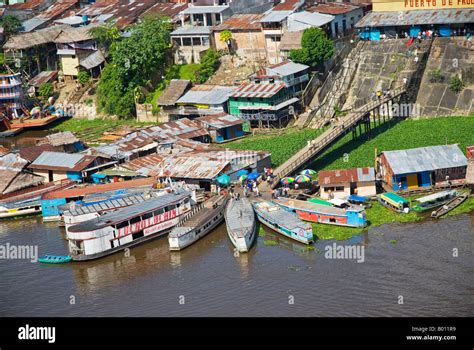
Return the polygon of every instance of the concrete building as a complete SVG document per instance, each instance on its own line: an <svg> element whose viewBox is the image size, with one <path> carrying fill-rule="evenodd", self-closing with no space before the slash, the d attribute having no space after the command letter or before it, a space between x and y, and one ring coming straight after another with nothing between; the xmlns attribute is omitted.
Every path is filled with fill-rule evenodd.
<svg viewBox="0 0 474 350"><path fill-rule="evenodd" d="M378 156L377 163L377 172L380 178L393 190L418 188L451 183L456 184L465 182L467 163L467 159L457 144L453 144L394 151L384 151Z"/></svg>
<svg viewBox="0 0 474 350"><path fill-rule="evenodd" d="M261 26L260 21L263 16L262 14L237 14L227 19L223 23L213 27L213 40L216 50L228 50L228 44L220 40L220 35L223 31L228 30L232 32L232 39L230 43L230 51L241 57L254 61L262 61L266 59L265 42L264 35Z"/></svg>
<svg viewBox="0 0 474 350"><path fill-rule="evenodd" d="M375 171L373 167L368 167L364 168L358 168L335 170L324 170L319 173L320 196L324 199L334 199L332 198L344 199L351 195L366 196L373 196L376 194Z"/></svg>

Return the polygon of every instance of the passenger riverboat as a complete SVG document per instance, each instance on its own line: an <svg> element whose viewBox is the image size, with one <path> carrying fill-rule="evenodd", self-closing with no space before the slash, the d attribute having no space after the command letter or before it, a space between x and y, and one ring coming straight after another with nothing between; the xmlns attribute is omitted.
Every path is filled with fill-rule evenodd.
<svg viewBox="0 0 474 350"><path fill-rule="evenodd" d="M392 192L388 192L390 193L385 193L378 196L377 198L378 202L387 208L399 213L408 213L410 210L410 206L408 201L402 197Z"/></svg>
<svg viewBox="0 0 474 350"><path fill-rule="evenodd" d="M191 191L179 190L174 193L170 193L115 211L70 227L67 232L67 237L69 241L69 251L73 260L79 261L95 259L108 255L164 235L177 225L181 216L191 211Z"/></svg>
<svg viewBox="0 0 474 350"><path fill-rule="evenodd" d="M412 207L413 210L417 212L423 212L440 206L448 202L457 196L458 196L458 192L455 190L447 190L443 191L419 198L414 200L417 204Z"/></svg>

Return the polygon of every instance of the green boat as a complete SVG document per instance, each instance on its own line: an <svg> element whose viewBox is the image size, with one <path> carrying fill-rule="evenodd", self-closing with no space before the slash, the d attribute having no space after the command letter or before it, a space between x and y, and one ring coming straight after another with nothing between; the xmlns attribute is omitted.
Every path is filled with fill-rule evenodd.
<svg viewBox="0 0 474 350"><path fill-rule="evenodd" d="M57 264L70 262L72 259L72 257L71 256L51 255L45 255L38 258L38 260L39 262L44 263Z"/></svg>
<svg viewBox="0 0 474 350"><path fill-rule="evenodd" d="M411 208L417 212L423 212L443 205L451 200L457 196L458 196L458 192L454 190L448 190L436 193L413 200L418 203Z"/></svg>

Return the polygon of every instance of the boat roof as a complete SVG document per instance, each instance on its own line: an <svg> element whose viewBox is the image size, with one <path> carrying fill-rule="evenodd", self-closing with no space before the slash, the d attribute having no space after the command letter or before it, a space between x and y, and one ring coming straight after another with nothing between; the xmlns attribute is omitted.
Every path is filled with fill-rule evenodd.
<svg viewBox="0 0 474 350"><path fill-rule="evenodd" d="M328 206L332 206L332 204L327 201L320 198L312 198L307 201L314 203Z"/></svg>
<svg viewBox="0 0 474 350"><path fill-rule="evenodd" d="M339 206L344 205L342 204L347 204L347 201L339 198L332 198L334 199L330 199L328 202L334 205Z"/></svg>
<svg viewBox="0 0 474 350"><path fill-rule="evenodd" d="M392 192L388 192L390 193L385 193L381 195L381 199L382 198L395 203L396 204L407 204L409 203L407 200L400 196Z"/></svg>
<svg viewBox="0 0 474 350"><path fill-rule="evenodd" d="M363 202L367 202L368 200L368 198L366 197L354 195L350 195L348 198L349 202L351 199L352 201Z"/></svg>
<svg viewBox="0 0 474 350"><path fill-rule="evenodd" d="M260 202L254 203L257 210L264 211L267 217L271 218L271 221L292 230L299 228L302 228L306 230L310 230L312 229L311 225L299 219L296 215L285 210L278 205L272 202L266 201L262 201Z"/></svg>
<svg viewBox="0 0 474 350"><path fill-rule="evenodd" d="M137 193L129 193L122 195L123 196L118 195L109 199L103 199L105 200L90 203L84 202L81 204L73 204L68 205L68 209L66 210L69 214L73 216L112 210L117 209L144 202L149 199L154 197L155 198L165 194L167 192L154 190L155 191L148 191L144 190Z"/></svg>
<svg viewBox="0 0 474 350"><path fill-rule="evenodd" d="M243 237L246 232L252 228L254 224L255 216L253 208L250 202L247 198L242 198L239 200L231 200L228 204L226 211L226 218L225 216L227 227L230 229L239 237Z"/></svg>
<svg viewBox="0 0 474 350"><path fill-rule="evenodd" d="M71 226L69 229L70 232L81 232L92 231L116 224L137 216L178 202L190 196L192 194L188 191L183 190L179 190L175 193L170 193L136 204L103 215L103 216L86 221L77 225Z"/></svg>
<svg viewBox="0 0 474 350"><path fill-rule="evenodd" d="M443 191L425 196L414 200L419 203L424 203L436 200L443 197L451 195L453 196L457 194L457 191L453 190L447 190Z"/></svg>
<svg viewBox="0 0 474 350"><path fill-rule="evenodd" d="M290 199L286 199L280 198L274 202L288 207L297 209L301 209L310 211L314 211L322 214L331 215L345 216L348 211L355 212L360 212L364 210L364 208L359 206L353 206L349 208L345 209L338 208L321 204L319 204L302 200Z"/></svg>

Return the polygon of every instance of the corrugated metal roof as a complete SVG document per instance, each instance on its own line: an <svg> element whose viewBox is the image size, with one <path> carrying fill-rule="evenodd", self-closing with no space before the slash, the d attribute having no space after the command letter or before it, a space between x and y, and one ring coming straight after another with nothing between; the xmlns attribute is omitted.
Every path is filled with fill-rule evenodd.
<svg viewBox="0 0 474 350"><path fill-rule="evenodd" d="M375 181L375 171L373 167L368 167L364 168L354 168L348 169L330 170L326 170L320 171L319 176L319 183L322 185L327 185L341 183L350 182L371 181Z"/></svg>
<svg viewBox="0 0 474 350"><path fill-rule="evenodd" d="M283 0L285 1L281 1L276 5L274 6L272 10L275 11L285 11L289 10L290 11L294 11L303 6L305 2L304 0Z"/></svg>
<svg viewBox="0 0 474 350"><path fill-rule="evenodd" d="M214 13L221 13L230 8L229 7L228 5L216 5L214 6L190 6L186 9L180 12L180 14L186 15L193 14Z"/></svg>
<svg viewBox="0 0 474 350"><path fill-rule="evenodd" d="M226 113L221 113L223 114L209 115L200 117L196 119L198 121L208 126L218 129L229 127L231 126L243 124L243 120L237 117Z"/></svg>
<svg viewBox="0 0 474 350"><path fill-rule="evenodd" d="M197 85L193 87L176 102L179 104L192 104L215 105L219 105L225 103L228 99L230 94L236 90L236 87L223 86L213 85Z"/></svg>
<svg viewBox="0 0 474 350"><path fill-rule="evenodd" d="M35 87L38 87L47 82L49 82L55 79L58 75L58 71L54 70L55 71L42 71L37 75L30 80L29 80L28 84Z"/></svg>
<svg viewBox="0 0 474 350"><path fill-rule="evenodd" d="M64 131L66 132L60 132L48 135L45 137L48 143L52 145L53 146L57 146L73 144L77 142L79 142L79 140L73 133L69 131Z"/></svg>
<svg viewBox="0 0 474 350"><path fill-rule="evenodd" d="M266 68L267 72L268 75L272 76L277 75L281 77L283 77L301 72L310 68L309 66L302 64L293 62L289 60L288 60L278 64L276 64Z"/></svg>
<svg viewBox="0 0 474 350"><path fill-rule="evenodd" d="M262 23L277 22L281 22L287 18L293 11L273 11L273 10L264 15L266 16L264 16L260 21Z"/></svg>
<svg viewBox="0 0 474 350"><path fill-rule="evenodd" d="M72 168L76 164L83 159L84 155L78 154L70 154L66 153L45 151L31 164L34 165L57 166L59 166L68 168Z"/></svg>
<svg viewBox="0 0 474 350"><path fill-rule="evenodd" d="M237 31L241 30L245 31L256 30L261 30L261 26L260 21L263 17L263 14L236 14L227 19L222 23L213 27L213 31L221 31L226 30Z"/></svg>
<svg viewBox="0 0 474 350"><path fill-rule="evenodd" d="M179 13L188 7L188 3L157 3L151 7L141 15L145 17L149 15L159 15L169 17L172 19L175 17L177 17Z"/></svg>
<svg viewBox="0 0 474 350"><path fill-rule="evenodd" d="M22 21L23 32L29 32L34 30L39 27L45 23L49 21L49 20L50 19L37 16L32 18L31 18L23 22Z"/></svg>
<svg viewBox="0 0 474 350"><path fill-rule="evenodd" d="M158 140L168 140L175 137L184 138L197 138L203 136L208 135L207 131L200 125L196 122L187 118L181 118L181 119L174 121L167 122L160 125L155 126L144 129L142 129L142 132Z"/></svg>
<svg viewBox="0 0 474 350"><path fill-rule="evenodd" d="M196 35L209 35L211 32L211 27L209 26L183 26L185 27L180 27L178 28L169 35L173 36L177 36Z"/></svg>
<svg viewBox="0 0 474 350"><path fill-rule="evenodd" d="M312 12L317 12L325 14L336 15L343 14L351 12L360 8L360 7L354 4L347 2L330 2L328 3L324 3L318 4L307 9L307 11Z"/></svg>
<svg viewBox="0 0 474 350"><path fill-rule="evenodd" d="M102 154L106 155L110 157L121 159L129 157L134 154L139 152L143 150L148 150L158 146L158 144L154 138L146 132L142 131L136 131L138 132L133 132L112 143L109 144L91 148L92 152L96 154Z"/></svg>
<svg viewBox="0 0 474 350"><path fill-rule="evenodd" d="M405 174L449 168L467 166L467 159L456 143L451 145L443 145L410 149L405 150L387 151L382 152L391 168L394 174Z"/></svg>
<svg viewBox="0 0 474 350"><path fill-rule="evenodd" d="M82 24L84 21L82 17L82 16L73 15L65 18L59 19L54 21L55 23L71 25L71 26L76 25Z"/></svg>
<svg viewBox="0 0 474 350"><path fill-rule="evenodd" d="M437 24L444 24L449 23L453 24L458 23L474 23L474 9L443 9L441 10L427 10L405 11L381 12L370 12L354 26L360 28L366 27L389 26L424 25Z"/></svg>
<svg viewBox="0 0 474 350"><path fill-rule="evenodd" d="M236 91L231 94L231 97L262 98L270 98L280 91L281 89L285 88L285 83L278 81L274 83L264 83L246 82L241 85Z"/></svg>
<svg viewBox="0 0 474 350"><path fill-rule="evenodd" d="M80 61L79 65L84 68L88 70L92 69L98 66L103 63L106 60L100 50L98 50L92 53L84 59Z"/></svg>
<svg viewBox="0 0 474 350"><path fill-rule="evenodd" d="M176 79L172 79L169 84L159 97L157 101L157 105L162 106L167 106L174 105L177 101L185 92L191 84L191 80Z"/></svg>
<svg viewBox="0 0 474 350"><path fill-rule="evenodd" d="M331 15L326 14L318 13L317 12L313 13L305 11L297 12L291 14L288 18L288 31L298 31L303 30L309 27L321 27L329 23L335 19L335 17Z"/></svg>

